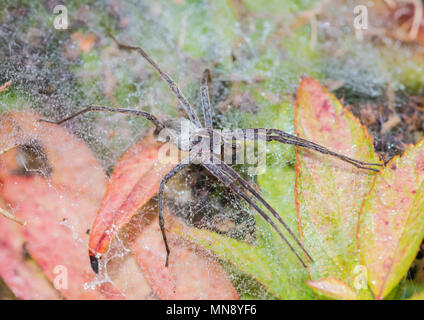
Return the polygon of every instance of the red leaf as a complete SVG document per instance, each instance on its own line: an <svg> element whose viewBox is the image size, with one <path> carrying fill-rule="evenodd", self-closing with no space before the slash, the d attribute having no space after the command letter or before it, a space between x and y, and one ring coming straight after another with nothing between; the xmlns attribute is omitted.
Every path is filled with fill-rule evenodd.
<svg viewBox="0 0 424 320"><path fill-rule="evenodd" d="M49 178L56 184L65 187L71 192L87 197L96 202L100 202L104 195L107 177L106 177L102 167L83 141L79 140L65 129L55 125L37 122L39 116L30 112L4 113L0 118L0 151L15 145L39 144L44 150L49 164L53 167ZM18 165L14 157L8 157L13 159L7 165L14 166ZM12 170L7 170L0 173L1 175L12 174Z"/></svg>
<svg viewBox="0 0 424 320"><path fill-rule="evenodd" d="M150 285L139 266L135 257L130 254L122 255L122 251L117 251L119 252L107 262L107 275L113 281L113 285L122 292L124 293L126 299L135 300L157 299ZM122 250L121 246L117 246L118 250ZM113 243L110 248L114 247Z"/></svg>
<svg viewBox="0 0 424 320"><path fill-rule="evenodd" d="M103 290L84 289L85 285L94 280L95 276L91 269L86 251L88 240L87 231L97 209L90 201L69 193L58 190L48 181L40 177L11 177L3 181L2 193L4 197L12 206L17 216L27 222L24 232L28 250L33 258L39 263L45 274L53 283L57 277L61 267L65 267L67 272L67 288L58 287L64 296L71 299L93 299L112 298L120 293L114 291L102 293Z"/></svg>
<svg viewBox="0 0 424 320"><path fill-rule="evenodd" d="M38 299L47 300L56 299L60 299L60 294L53 287L45 276L40 268L35 261L25 255L25 241L21 226L8 220L0 218L0 261L5 263L0 263L0 275L8 286L18 298L31 300ZM0 197L0 207L6 208Z"/></svg>
<svg viewBox="0 0 424 320"><path fill-rule="evenodd" d="M127 224L136 213L142 207L157 193L161 179L170 171L174 164L162 164L158 159L159 150L165 146L155 141L153 137L149 136L136 144L125 153L116 165L107 189L107 191L97 215L90 234L90 254L94 256L104 254L111 241L123 226Z"/></svg>
<svg viewBox="0 0 424 320"><path fill-rule="evenodd" d="M169 268L165 268L166 253L157 218L148 225L145 221L140 222L141 226L136 227L137 219L131 220L141 208L145 206L157 192L162 179L172 168L175 164L162 164L159 160L159 150L170 146L157 143L150 135L139 142L127 151L116 165L106 194L91 232L90 245L90 253L102 256L120 230L131 239L131 247L140 266L156 294L160 299L237 299L238 295L221 266L213 258L206 258L203 251L193 244L189 247L182 243L182 238L167 230L171 248L171 252ZM148 214L158 215L157 209L147 212L144 207L143 218ZM167 216L166 225L169 229L171 217Z"/></svg>
<svg viewBox="0 0 424 320"><path fill-rule="evenodd" d="M19 176L15 170L19 166L16 149L5 154L2 158L0 170L1 193L18 218L27 222L26 228L22 229L29 253L39 264L41 268L50 281L56 283L59 274L67 279L67 289L62 281L60 291L65 297L73 299L89 299L122 298L121 294L108 283L94 288L85 288L86 284L95 279L95 275L91 270L87 253L88 236L87 232L93 220L105 189L106 179L104 172L93 155L83 142L77 139L61 127L37 122L38 116L28 112L3 115L0 119L1 150L15 144L37 146L51 169L51 174L48 179L40 176ZM45 167L44 175L48 173ZM67 276L62 271L67 270Z"/></svg>
<svg viewBox="0 0 424 320"><path fill-rule="evenodd" d="M155 218L153 222L148 226L142 232L132 244L132 248L141 268L158 296L162 299L185 299L189 300L198 299L210 299L215 300L219 299L228 300L238 299L238 295L221 265L217 263L215 258L211 256L195 244L180 237L175 232L167 232L168 240L171 251L169 265L168 269L164 265L166 254L165 248L159 226L158 218ZM172 217L168 214L165 218L169 230L173 224L181 223L176 219L171 221Z"/></svg>

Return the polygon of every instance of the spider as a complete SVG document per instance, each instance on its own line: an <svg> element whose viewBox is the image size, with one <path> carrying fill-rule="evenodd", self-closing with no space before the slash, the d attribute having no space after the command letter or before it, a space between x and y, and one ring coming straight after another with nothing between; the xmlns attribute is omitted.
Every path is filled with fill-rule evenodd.
<svg viewBox="0 0 424 320"><path fill-rule="evenodd" d="M191 153L199 142L199 131L207 134L212 140L214 135L221 135L212 127L212 113L209 96L208 83L210 76L210 71L206 69L203 73L200 89L200 95L204 121L203 126L191 105L178 87L175 81L167 74L159 66L142 48L121 43L115 37L110 36L121 50L136 51L158 72L160 76L168 85L188 117L183 124L194 128L193 141L188 147L183 147L181 141L181 132L182 128L178 126L175 119L162 122L152 114L142 111L110 107L98 105L90 105L79 111L59 121L55 121L43 119L38 120L59 125L73 118L91 111L122 113L146 118L160 131L165 129L171 132L170 141L181 151L187 151ZM293 232L269 203L256 191L255 187L242 178L239 174L221 159L214 150L211 143L211 148L208 153L204 153L200 148L193 152L191 161L182 161L164 176L160 184L158 192L159 214L159 223L166 251L166 259L165 266L168 267L170 251L166 235L163 214L163 199L164 187L169 180L195 160L227 187L236 195L248 203L278 234L305 268L306 263L270 217L267 213L256 204L255 200L259 201L282 225L312 263L313 259ZM375 166L382 166L377 163L366 163L334 152L324 147L312 142L276 129L256 128L252 129L240 129L246 139L246 130L254 130L255 134L250 140L259 139L256 141L275 141L309 149L336 157L358 168L378 172ZM99 257L90 252L90 259L94 272L98 272ZM241 135L235 131L230 133L235 140Z"/></svg>

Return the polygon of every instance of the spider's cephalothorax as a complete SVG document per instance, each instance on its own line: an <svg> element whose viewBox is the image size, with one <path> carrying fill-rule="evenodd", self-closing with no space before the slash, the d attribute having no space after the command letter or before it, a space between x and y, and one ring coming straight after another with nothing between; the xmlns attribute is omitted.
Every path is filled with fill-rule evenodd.
<svg viewBox="0 0 424 320"><path fill-rule="evenodd" d="M204 124L203 126L194 110L177 85L147 54L142 48L122 44L112 37L120 49L136 51L147 60L166 82L187 115L189 119L177 119L161 122L152 114L142 111L109 107L96 105L92 105L59 121L40 120L51 123L60 124L77 116L90 111L101 111L123 113L144 117L149 120L155 125L159 141L169 141L181 150L190 154L189 161L184 161L175 166L161 181L158 193L159 203L159 222L167 254L165 266L168 266L169 250L165 231L163 215L163 197L164 187L167 181L190 164L194 162L201 165L239 197L244 200L266 220L278 234L296 256L302 265L306 268L306 263L270 217L267 213L256 204L255 200L259 201L286 230L310 261L314 261L295 235L281 217L261 195L246 181L242 177L220 158L214 142L215 137L219 137L220 145L224 143L237 144L237 140L241 137L245 140L270 141L275 141L309 149L336 157L358 168L379 172L375 167L382 166L377 163L366 163L331 151L324 147L309 141L276 129L257 128L251 129L239 129L233 132L229 132L223 137L221 133L212 128L212 116L207 83L211 73L207 69L203 74L200 90ZM90 251L90 258L96 272L99 255ZM250 136L249 133L253 130L255 134Z"/></svg>
<svg viewBox="0 0 424 320"><path fill-rule="evenodd" d="M197 164L204 162L212 162L216 159L221 159L231 157L233 152L240 149L239 145L244 142L244 137L243 132L226 131L224 132L211 128L197 127L190 120L183 118L164 121L164 129L157 134L156 139L161 142L169 142L176 146L179 150L188 154L184 161Z"/></svg>
<svg viewBox="0 0 424 320"><path fill-rule="evenodd" d="M157 136L157 140L161 142L169 142L176 146L180 150L184 152L191 152L195 146L209 138L210 135L214 135L212 131L208 132L205 128L196 126L190 120L183 118L167 120L163 122L165 128L160 131Z"/></svg>

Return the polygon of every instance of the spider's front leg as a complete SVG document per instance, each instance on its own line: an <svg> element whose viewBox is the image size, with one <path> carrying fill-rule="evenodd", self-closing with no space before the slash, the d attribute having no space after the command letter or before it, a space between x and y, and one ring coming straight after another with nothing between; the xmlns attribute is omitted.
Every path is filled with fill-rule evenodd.
<svg viewBox="0 0 424 320"><path fill-rule="evenodd" d="M43 122L55 124L59 125L72 119L83 114L94 111L117 113L127 114L135 116L139 116L143 117L152 122L159 131L165 128L164 126L154 115L144 111L132 110L133 109L114 108L105 106L97 105L91 105L69 116L57 121L55 121L44 119L40 119L39 122Z"/></svg>
<svg viewBox="0 0 424 320"><path fill-rule="evenodd" d="M159 74L163 80L167 83L170 89L180 103L181 106L184 110L188 116L191 122L195 124L197 127L201 127L201 124L193 108L183 94L174 80L166 73L162 70L159 66L146 52L143 48L129 45L119 42L116 38L111 35L109 35L118 46L119 48L124 50L135 51L141 55Z"/></svg>

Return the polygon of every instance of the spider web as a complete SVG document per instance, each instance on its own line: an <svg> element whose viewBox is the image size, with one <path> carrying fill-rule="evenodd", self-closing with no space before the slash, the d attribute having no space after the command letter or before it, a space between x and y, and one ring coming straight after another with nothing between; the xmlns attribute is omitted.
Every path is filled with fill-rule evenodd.
<svg viewBox="0 0 424 320"><path fill-rule="evenodd" d="M43 5L24 0L18 5L11 1L3 1L0 7L0 84L12 80L13 87L0 97L0 111L33 109L50 119L59 119L89 104L97 104L148 111L163 119L184 116L176 107L178 103L156 72L138 56L119 50L107 36L110 31L122 42L143 47L177 82L200 115L199 80L204 68L212 69L211 101L214 108L215 126L221 128L276 127L292 131L292 106L287 108L287 119L278 118L282 100L295 91L300 75L306 74L320 78L330 85L340 80L344 82L336 91L354 105L366 98L385 104L388 78L396 76L378 61L384 60L379 46L372 42L353 42L350 13L355 1L348 1L348 5L335 5L330 9L324 5L317 23L318 32L323 38L312 47L310 37L311 29L308 23L299 29L289 30L300 14L316 8L316 1L270 1L260 9L254 1L230 4L225 1L194 2L181 0L167 1L106 0L102 1L71 1L67 5L71 29L61 31L53 28L53 11L56 1L46 1ZM192 226L214 230L235 238L254 243L256 226L250 210L232 196L204 171L196 167L190 169L187 175L180 175L168 187L167 200L174 213ZM115 114L94 113L73 120L64 126L85 141L96 154L106 172L110 174L122 154L145 134L150 123L142 119ZM267 159L271 165L293 166L295 159L291 148L280 146L271 148ZM265 296L255 283L250 283L247 276L228 267L239 291L246 296ZM119 234L110 260L124 260L130 251ZM96 286L100 283L112 281L106 271L101 279L86 286ZM289 186L279 202L284 204L292 198ZM329 55L342 46L349 53L339 56ZM394 83L395 90L406 89L400 79ZM415 49L411 48L402 52L406 57ZM255 181L255 177L246 176L248 180ZM90 47L83 52L82 45ZM399 98L398 106L404 101Z"/></svg>

